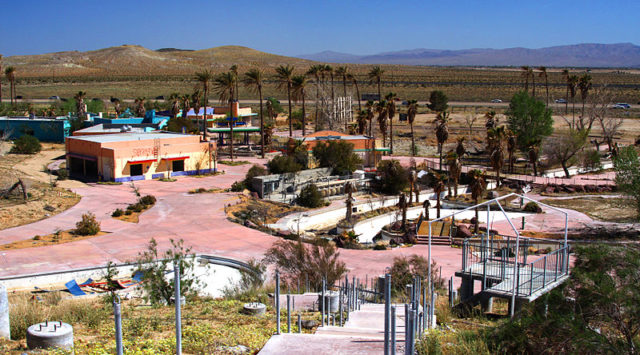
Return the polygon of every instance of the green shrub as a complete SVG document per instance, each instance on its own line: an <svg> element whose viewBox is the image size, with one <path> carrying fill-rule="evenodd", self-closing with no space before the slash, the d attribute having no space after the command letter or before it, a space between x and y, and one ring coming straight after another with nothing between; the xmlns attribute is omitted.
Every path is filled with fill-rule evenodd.
<svg viewBox="0 0 640 355"><path fill-rule="evenodd" d="M75 234L84 236L91 235L97 235L100 231L100 223L96 219L95 214L89 212L82 215L82 220L76 223Z"/></svg>
<svg viewBox="0 0 640 355"><path fill-rule="evenodd" d="M313 155L317 161L320 167L331 168L334 175L343 175L350 174L358 168L362 161L358 155L353 151L354 147L353 144L342 140L336 141L332 140L327 143L320 143L313 148Z"/></svg>
<svg viewBox="0 0 640 355"><path fill-rule="evenodd" d="M112 217L119 217L123 215L124 213L124 211L123 210L118 208L119 209L117 209L112 213Z"/></svg>
<svg viewBox="0 0 640 355"><path fill-rule="evenodd" d="M376 244L373 248L373 250L387 250L387 247L383 244Z"/></svg>
<svg viewBox="0 0 640 355"><path fill-rule="evenodd" d="M267 163L268 168L271 174L294 173L300 171L303 167L297 163L294 157L288 156L277 156Z"/></svg>
<svg viewBox="0 0 640 355"><path fill-rule="evenodd" d="M525 205L523 209L525 212L536 213L541 213L542 211L541 207L535 202L531 201Z"/></svg>
<svg viewBox="0 0 640 355"><path fill-rule="evenodd" d="M297 203L302 206L311 208L315 208L325 205L321 194L315 184L310 184L302 189L297 199Z"/></svg>
<svg viewBox="0 0 640 355"><path fill-rule="evenodd" d="M65 168L60 168L57 172L58 180L64 180L68 179L68 170Z"/></svg>
<svg viewBox="0 0 640 355"><path fill-rule="evenodd" d="M377 169L380 178L376 183L377 190L388 194L397 195L409 185L409 171L403 167L398 160L384 160L379 163Z"/></svg>
<svg viewBox="0 0 640 355"><path fill-rule="evenodd" d="M582 164L584 168L593 171L601 170L602 169L601 158L600 154L598 151L594 150L586 150L582 158Z"/></svg>
<svg viewBox="0 0 640 355"><path fill-rule="evenodd" d="M155 197L152 195L145 195L144 197L140 198L139 203L145 206L153 206L156 202L157 201Z"/></svg>
<svg viewBox="0 0 640 355"><path fill-rule="evenodd" d="M128 209L125 211L125 215L131 215L132 213L132 211Z"/></svg>
<svg viewBox="0 0 640 355"><path fill-rule="evenodd" d="M36 137L29 135L24 134L20 137L14 141L14 144L10 152L20 154L34 154L40 152L42 148L40 141Z"/></svg>
<svg viewBox="0 0 640 355"><path fill-rule="evenodd" d="M231 191L236 192L241 192L246 188L244 182L242 181L237 181L233 183L231 187Z"/></svg>
<svg viewBox="0 0 640 355"><path fill-rule="evenodd" d="M259 165L253 165L248 171L243 182L244 187L250 190L254 190L252 188L252 180L254 177L267 175L267 171L263 166Z"/></svg>

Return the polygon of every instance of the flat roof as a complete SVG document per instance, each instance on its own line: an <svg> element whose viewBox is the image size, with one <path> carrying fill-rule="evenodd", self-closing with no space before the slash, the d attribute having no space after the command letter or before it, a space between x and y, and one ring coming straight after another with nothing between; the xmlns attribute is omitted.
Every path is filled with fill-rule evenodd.
<svg viewBox="0 0 640 355"><path fill-rule="evenodd" d="M166 133L130 133L114 134L100 135L78 136L72 136L67 138L71 139L75 139L94 142L100 143L119 142L124 141L141 140L164 139L170 139L188 137L194 137L195 135L182 134L174 133Z"/></svg>

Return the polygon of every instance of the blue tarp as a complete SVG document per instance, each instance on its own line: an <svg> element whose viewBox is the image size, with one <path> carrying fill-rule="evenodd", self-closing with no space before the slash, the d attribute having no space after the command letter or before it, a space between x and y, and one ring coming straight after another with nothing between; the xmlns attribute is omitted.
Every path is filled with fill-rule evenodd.
<svg viewBox="0 0 640 355"><path fill-rule="evenodd" d="M70 293L75 296L82 296L87 294L80 288L80 287L75 280L71 280L65 284L65 286Z"/></svg>

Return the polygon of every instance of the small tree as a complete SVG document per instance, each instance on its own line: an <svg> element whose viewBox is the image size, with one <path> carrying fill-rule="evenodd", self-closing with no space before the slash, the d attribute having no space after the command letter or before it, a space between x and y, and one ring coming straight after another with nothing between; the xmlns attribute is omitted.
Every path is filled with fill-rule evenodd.
<svg viewBox="0 0 640 355"><path fill-rule="evenodd" d="M378 165L377 169L379 177L379 190L384 193L396 195L407 187L409 183L409 171L402 166L398 160L383 160Z"/></svg>
<svg viewBox="0 0 640 355"><path fill-rule="evenodd" d="M178 264L180 268L180 294L186 297L194 296L196 286L202 285L202 282L193 276L195 256L192 252L192 248L185 248L183 239L177 241L170 238L171 248L162 253L158 249L158 245L155 239L152 238L147 246L147 250L138 254L137 265L138 270L143 272L143 285L148 300L153 304L164 303L170 303L175 294L175 283L173 279L169 280L164 275L170 273L174 265Z"/></svg>
<svg viewBox="0 0 640 355"><path fill-rule="evenodd" d="M297 199L297 203L302 206L310 208L316 208L324 205L324 201L320 192L315 184L311 184L306 186L301 190L300 194Z"/></svg>
<svg viewBox="0 0 640 355"><path fill-rule="evenodd" d="M95 214L88 212L82 215L82 220L76 223L76 228L74 232L75 234L84 236L95 235L100 232L100 223L96 219Z"/></svg>
<svg viewBox="0 0 640 355"><path fill-rule="evenodd" d="M267 175L267 169L260 165L253 165L248 171L243 182L244 188L246 188L250 190L253 190L252 183L253 178L255 177Z"/></svg>
<svg viewBox="0 0 640 355"><path fill-rule="evenodd" d="M633 200L639 216L640 216L640 161L636 149L632 146L628 146L626 147L620 148L618 154L613 158L616 175L616 183L620 191Z"/></svg>
<svg viewBox="0 0 640 355"><path fill-rule="evenodd" d="M588 131L570 130L569 131L557 137L548 138L544 147L544 151L549 158L550 162L560 163L564 171L566 177L570 179L570 174L568 169L575 161L576 154L583 148L587 140L588 135Z"/></svg>
<svg viewBox="0 0 640 355"><path fill-rule="evenodd" d="M426 106L433 111L440 112L446 111L448 107L448 98L445 93L439 90L435 90L431 92L429 100L431 102Z"/></svg>
<svg viewBox="0 0 640 355"><path fill-rule="evenodd" d="M20 137L14 141L14 144L10 151L11 153L24 154L35 154L41 151L42 146L39 140L35 136L25 134Z"/></svg>
<svg viewBox="0 0 640 355"><path fill-rule="evenodd" d="M332 168L332 173L338 175L349 174L356 170L359 165L363 163L358 155L353 152L353 144L340 140L332 140L327 143L320 143L313 148L313 154L320 167Z"/></svg>
<svg viewBox="0 0 640 355"><path fill-rule="evenodd" d="M510 103L509 108L506 113L508 120L509 129L517 136L517 144L523 151L527 151L533 142L539 142L545 137L549 136L553 131L553 124L552 111L545 106L544 102L537 100L523 91L514 95Z"/></svg>
<svg viewBox="0 0 640 355"><path fill-rule="evenodd" d="M405 295L406 285L413 283L413 278L417 276L426 284L426 280L428 272L428 260L422 256L416 255L415 254L408 257L404 256L395 257L390 271L392 282L392 292L394 296ZM440 289L444 288L444 280L439 276L435 261L432 261L432 268L431 279L436 289Z"/></svg>
<svg viewBox="0 0 640 355"><path fill-rule="evenodd" d="M308 281L312 289L319 289L322 284L322 279L325 278L328 286L333 285L342 278L347 271L345 263L339 260L339 252L331 243L324 243L312 245L307 245L299 241L278 240L274 243L272 247L268 249L263 260L265 263L275 265L277 269L281 271L284 280L291 285Z"/></svg>
<svg viewBox="0 0 640 355"><path fill-rule="evenodd" d="M267 163L270 173L275 174L294 173L302 170L302 166L296 162L294 157L290 156L277 156Z"/></svg>

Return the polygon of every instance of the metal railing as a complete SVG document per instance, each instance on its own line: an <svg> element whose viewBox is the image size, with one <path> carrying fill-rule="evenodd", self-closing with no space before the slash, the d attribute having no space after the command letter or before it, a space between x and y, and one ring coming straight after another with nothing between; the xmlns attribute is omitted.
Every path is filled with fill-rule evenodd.
<svg viewBox="0 0 640 355"><path fill-rule="evenodd" d="M530 263L519 267L518 282L516 289L517 296L529 296L561 278L568 275L567 264L567 258L569 251L569 246L556 250ZM520 281L521 277L524 276L524 280Z"/></svg>

